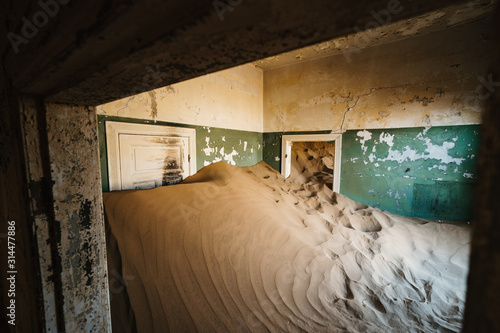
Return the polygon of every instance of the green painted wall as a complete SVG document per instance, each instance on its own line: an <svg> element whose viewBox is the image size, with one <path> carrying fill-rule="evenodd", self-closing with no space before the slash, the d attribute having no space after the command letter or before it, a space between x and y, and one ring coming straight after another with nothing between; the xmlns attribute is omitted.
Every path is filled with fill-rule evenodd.
<svg viewBox="0 0 500 333"><path fill-rule="evenodd" d="M398 214L423 218L454 221L470 221L473 211L473 199L475 194L476 172L480 130L480 125L465 125L425 128L409 128L359 131L351 129L342 135L342 156L340 192L354 200ZM276 132L263 134L263 160L275 169L281 171L281 142L282 134L324 134L330 131L316 131L314 132Z"/></svg>
<svg viewBox="0 0 500 333"><path fill-rule="evenodd" d="M108 191L109 187L108 181L105 121L115 121L146 124L152 124L162 126L172 126L192 128L196 129L197 165L197 170L213 162L220 161L224 161L239 166L248 166L253 165L261 161L263 152L262 133L202 126L180 124L174 123L157 121L156 123L150 120L98 115L98 127L101 170L103 191Z"/></svg>
<svg viewBox="0 0 500 333"><path fill-rule="evenodd" d="M438 127L356 131L347 131L343 136L340 192L357 201L402 215L434 219L456 221L469 221L472 216L475 190L477 158L478 154L480 129L479 125Z"/></svg>
<svg viewBox="0 0 500 333"><path fill-rule="evenodd" d="M473 211L473 200L475 192L477 158L479 147L480 125L464 125L426 128L381 129L360 131L350 130L343 134L340 192L356 201L401 215L452 221L470 221ZM249 166L263 160L276 170L281 171L281 141L283 135L302 134L325 134L331 131L283 132L263 133L162 122L156 122L156 125L196 128L197 152L197 170L212 162L223 160L239 166ZM107 158L105 135L105 121L117 121L152 124L149 120L107 116L98 116L98 123L103 191L108 191Z"/></svg>

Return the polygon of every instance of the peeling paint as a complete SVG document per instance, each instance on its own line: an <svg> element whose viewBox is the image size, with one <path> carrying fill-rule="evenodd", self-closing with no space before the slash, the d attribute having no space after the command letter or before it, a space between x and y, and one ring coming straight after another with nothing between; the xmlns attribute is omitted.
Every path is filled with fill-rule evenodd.
<svg viewBox="0 0 500 333"><path fill-rule="evenodd" d="M239 154L233 147L233 151L231 153L227 154L225 154L222 152L220 153L224 155L223 160L228 163L234 165L236 165L236 162L234 161L234 157L238 156Z"/></svg>
<svg viewBox="0 0 500 333"><path fill-rule="evenodd" d="M438 219L466 221L471 218L477 165L477 152L479 148L479 133L477 125L460 126L350 131L343 134L341 192L356 200L368 205L378 205L382 209L404 215Z"/></svg>
<svg viewBox="0 0 500 333"><path fill-rule="evenodd" d="M385 132L381 133L379 139L381 143L385 143L390 147L392 147L394 145L393 141L395 136L388 133L383 133Z"/></svg>
<svg viewBox="0 0 500 333"><path fill-rule="evenodd" d="M252 165L258 162L262 159L262 149L254 150L253 146L260 146L262 141L262 134L253 132L241 131L218 128L210 128L210 132L206 127L197 127L197 149L202 152L198 157L197 165L198 169L211 163L222 161L239 166L247 166Z"/></svg>
<svg viewBox="0 0 500 333"><path fill-rule="evenodd" d="M365 145L366 141L370 140L372 139L372 135L369 131L365 130L361 131L357 131L357 136L361 137L362 139L359 140L361 144L361 147L364 153L366 153L367 149L367 148Z"/></svg>
<svg viewBox="0 0 500 333"><path fill-rule="evenodd" d="M58 251L61 261L62 292L66 331L73 332L84 330L88 332L111 332L104 227L102 211L102 197L100 175L98 164L98 150L97 131L95 111L90 108L59 105L47 105L47 130L50 152L51 171L54 182L53 187L54 205Z"/></svg>
<svg viewBox="0 0 500 333"><path fill-rule="evenodd" d="M31 214L34 220L34 230L38 247L40 274L42 285L43 310L45 318L45 332L57 332L57 326L56 320L57 316L58 308L57 300L60 295L56 295L55 286L57 278L57 269L58 263L53 261L52 251L54 244L50 231L49 213L46 210L49 205L47 195L43 195L47 185L42 164L43 157L40 147L40 126L38 122L36 102L35 101L24 98L21 110L23 119L22 124L23 137L27 167L27 178L29 182L29 194L31 198ZM63 310L59 306L59 311Z"/></svg>
<svg viewBox="0 0 500 333"><path fill-rule="evenodd" d="M460 165L466 158L455 158L449 155L449 151L455 147L455 143L446 141L441 144L434 144L430 137L424 137L426 131L424 130L417 135L414 140L416 139L422 141L426 147L423 153L411 148L407 145L401 150L393 149L394 143L394 135L390 135L386 133L380 134L380 142L389 145L388 156L383 158L378 157L374 154L376 145L374 144L371 154L367 157L369 162L372 163L375 161L383 162L388 161L395 161L401 164L407 161L415 161L421 159L434 159L446 164L453 163ZM359 139L364 157L368 149L368 148L365 144L367 141L372 139L372 133L366 130L362 131L358 131L357 136L363 139ZM442 170L443 166L434 166ZM364 163L367 164L369 163L363 158Z"/></svg>
<svg viewBox="0 0 500 333"><path fill-rule="evenodd" d="M445 165L433 165L433 166L428 168L429 171L431 171L431 170L436 168L440 170L445 171L447 170L447 166Z"/></svg>
<svg viewBox="0 0 500 333"><path fill-rule="evenodd" d="M215 152L214 148L209 147L210 137L206 137L205 140L206 144L206 148L203 148L203 150L206 156L210 156L211 154Z"/></svg>
<svg viewBox="0 0 500 333"><path fill-rule="evenodd" d="M210 127L226 128L230 129L262 132L263 71L250 64L246 64L232 68L138 94L134 96L104 104L97 107L98 115L116 116L139 119L150 119L155 122L159 121L193 125L207 127L210 134Z"/></svg>

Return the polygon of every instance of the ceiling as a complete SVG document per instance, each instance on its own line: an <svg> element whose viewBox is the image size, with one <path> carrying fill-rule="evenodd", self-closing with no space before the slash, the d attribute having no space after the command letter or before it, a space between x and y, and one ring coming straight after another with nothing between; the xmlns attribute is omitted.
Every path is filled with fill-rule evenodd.
<svg viewBox="0 0 500 333"><path fill-rule="evenodd" d="M342 53L346 53L365 48L389 43L465 24L488 17L494 8L497 0L474 0L434 11L423 15L389 24L382 25L387 19L380 14L378 22L372 13L373 20L365 22L367 26L373 25L373 29L365 30L365 26L360 26L352 29L359 32L281 54L253 62L255 66L264 70L269 70L288 65Z"/></svg>

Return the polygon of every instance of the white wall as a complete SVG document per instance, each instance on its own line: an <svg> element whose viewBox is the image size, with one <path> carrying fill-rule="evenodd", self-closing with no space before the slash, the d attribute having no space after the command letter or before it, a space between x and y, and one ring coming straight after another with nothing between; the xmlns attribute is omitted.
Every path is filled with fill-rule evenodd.
<svg viewBox="0 0 500 333"><path fill-rule="evenodd" d="M484 20L395 42L354 51L347 55L341 53L263 71L252 64L243 65L109 103L97 107L98 114L116 116L261 132L302 131L331 130L339 133L341 129L421 127L469 124L481 123L481 112L488 92L479 78L488 79L486 59L490 45L487 35L490 22Z"/></svg>
<svg viewBox="0 0 500 333"><path fill-rule="evenodd" d="M207 75L108 103L97 107L97 113L101 115L116 116L163 121L186 124L262 132L263 128L263 71L250 63L240 66Z"/></svg>
<svg viewBox="0 0 500 333"><path fill-rule="evenodd" d="M388 128L470 124L479 124L487 93L478 79L479 75L487 79L487 59L489 43L487 39L488 22L479 22L392 43L367 48L346 56L342 53L269 70L264 73L264 132L330 130L339 131L345 114L343 129Z"/></svg>

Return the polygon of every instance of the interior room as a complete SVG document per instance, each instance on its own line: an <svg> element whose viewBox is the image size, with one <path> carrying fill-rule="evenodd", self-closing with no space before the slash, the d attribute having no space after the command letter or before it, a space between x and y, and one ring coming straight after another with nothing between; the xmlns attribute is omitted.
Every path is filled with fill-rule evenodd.
<svg viewBox="0 0 500 333"><path fill-rule="evenodd" d="M281 173L282 165L282 136L290 135L342 134L340 192L357 201L399 214L431 219L466 222L471 220L479 143L481 113L485 105L478 77L486 77L491 40L486 37L491 25L487 6L465 11L462 7L448 13L439 12L390 25L380 26L373 32L362 32L239 66L97 106L100 141L100 157L104 191L108 191L105 122L112 121L190 127L196 129L196 171L213 162L222 161L238 166L250 166L262 160ZM362 48L353 41L365 40L367 44Z"/></svg>
<svg viewBox="0 0 500 333"><path fill-rule="evenodd" d="M481 114L485 104L480 94L478 77L487 77L487 57L492 43L485 37L491 25L487 7L464 11L461 6L454 11L431 13L421 17L379 27L377 32L361 32L164 87L97 106L103 191L126 189L143 189L165 185L165 165L176 159L174 172L183 173L188 165L174 149L176 142L164 143L166 151L158 147L158 140L129 142L126 130L120 133L115 144L110 141L112 127L120 124L150 124L143 133L148 139L154 126L195 129L196 151L184 154L196 159L196 171L219 161L241 167L250 166L263 161L286 177L292 183L315 185L329 183L331 189L363 204L404 216L428 219L444 223L469 224L473 213L477 163L479 152ZM415 330L460 330L447 319L450 326L420 325L401 314L404 322ZM351 322L339 328L343 331L362 332L381 329L382 323L374 324L376 329ZM197 213L186 207L186 220L194 220ZM445 229L438 232L449 233L462 242L462 236L451 230ZM153 330L138 319L138 331ZM416 289L427 289L428 300L432 300L430 283ZM456 289L460 289L460 281L445 277ZM116 307L112 300L112 316L129 318L129 311L120 316L113 312ZM122 332L123 318L112 322ZM377 301L383 312L391 312L390 307ZM362 48L352 42L364 39L367 44ZM305 331L321 331L317 326L305 327ZM306 228L316 228L312 222L304 222ZM291 327L280 326L279 330L294 331ZM120 179L109 180L118 171ZM340 322L343 313L333 317ZM113 146L119 146L119 153L114 153ZM398 325L392 322L392 329L399 330ZM435 245L431 251L441 251ZM448 301L452 307L461 306ZM109 270L122 272L118 267ZM178 177L177 183L186 177Z"/></svg>
<svg viewBox="0 0 500 333"><path fill-rule="evenodd" d="M412 332L499 332L495 291L499 291L498 208L495 204L499 150L498 113L498 5L495 0L449 1L371 1L350 7L326 1L290 5L285 1L238 1L184 4L148 1L104 7L95 0L83 5L56 0L31 4L5 4L7 42L2 47L2 110L1 205L3 262L14 265L2 270L2 303L8 310L1 322L6 332L132 332L203 331L374 332L407 329Z"/></svg>

